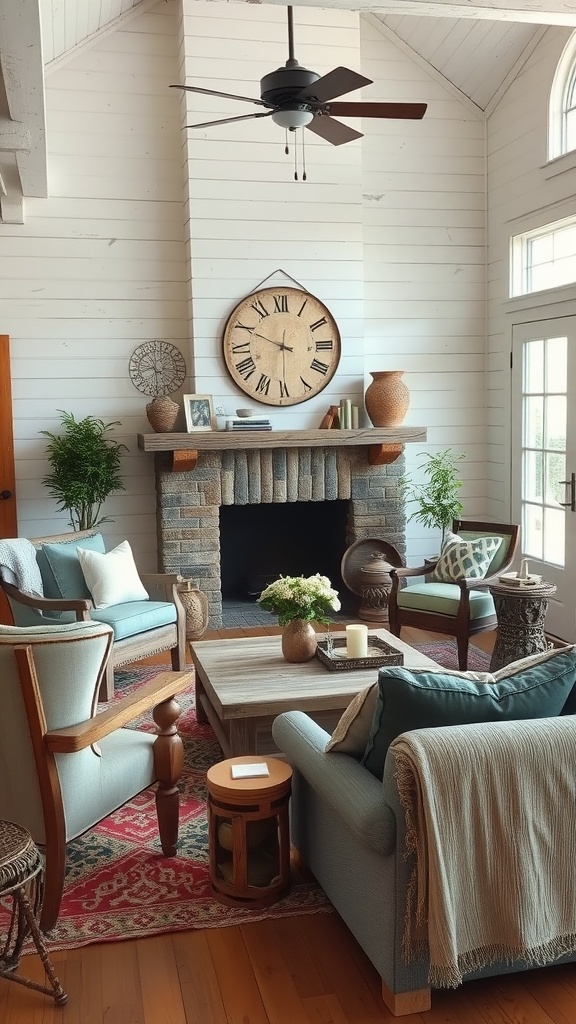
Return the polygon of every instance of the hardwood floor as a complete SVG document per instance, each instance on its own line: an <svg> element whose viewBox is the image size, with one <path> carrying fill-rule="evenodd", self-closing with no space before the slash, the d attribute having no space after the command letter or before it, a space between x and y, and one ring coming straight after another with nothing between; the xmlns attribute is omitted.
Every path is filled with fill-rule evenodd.
<svg viewBox="0 0 576 1024"><path fill-rule="evenodd" d="M395 1020L381 1002L379 976L336 913L277 920L271 919L247 925L163 935L146 939L97 945L51 954L57 973L70 998L66 1006L58 1009L50 998L0 978L0 1023L5 1024L230 1024L381 1024ZM457 990L434 991L430 1012L399 1018L407 1024L576 1024L576 967L567 965L468 983ZM34 980L44 980L39 957L24 957L21 972ZM275 627L244 630L215 630L206 637L276 632ZM406 642L426 642L440 637L408 629L402 633ZM494 634L484 634L474 639L475 644L491 651Z"/></svg>

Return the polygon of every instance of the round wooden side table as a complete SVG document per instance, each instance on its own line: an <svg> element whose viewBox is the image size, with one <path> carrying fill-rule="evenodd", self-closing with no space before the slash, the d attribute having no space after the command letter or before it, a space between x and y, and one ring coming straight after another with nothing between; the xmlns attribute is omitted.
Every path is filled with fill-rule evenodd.
<svg viewBox="0 0 576 1024"><path fill-rule="evenodd" d="M11 821L0 821L0 901L7 897L12 897L12 915L5 942L0 948L0 976L53 997L59 1006L67 1002L68 996L56 976L37 922L41 909L43 890L43 862L38 849L26 829ZM31 934L51 987L44 986L14 973L18 969L23 942Z"/></svg>
<svg viewBox="0 0 576 1024"><path fill-rule="evenodd" d="M556 585L544 582L538 586L524 587L514 587L500 583L492 584L489 589L493 597L498 622L496 640L490 663L490 671L494 672L512 662L547 650L549 646L544 633L544 625L548 604L548 599L556 590Z"/></svg>
<svg viewBox="0 0 576 1024"><path fill-rule="evenodd" d="M211 890L220 901L233 906L264 907L278 900L290 887L290 850L288 809L291 789L292 768L277 758L246 755L225 760L214 765L207 771L210 875ZM231 766L242 764L267 764L268 776L234 779Z"/></svg>

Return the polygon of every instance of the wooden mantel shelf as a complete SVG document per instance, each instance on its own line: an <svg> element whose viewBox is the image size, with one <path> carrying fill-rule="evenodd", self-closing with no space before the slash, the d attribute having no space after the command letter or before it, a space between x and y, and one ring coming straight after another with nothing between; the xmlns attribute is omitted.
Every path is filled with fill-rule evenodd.
<svg viewBox="0 0 576 1024"><path fill-rule="evenodd" d="M249 447L267 448L368 446L368 460L371 465L380 465L393 462L401 453L406 443L425 442L427 437L427 427L401 426L386 428L365 428L353 430L325 429L277 431L201 431L189 433L150 433L138 435L138 446L141 450L152 453L169 452L173 455L171 467L173 471L186 471L194 468L200 451L240 450Z"/></svg>

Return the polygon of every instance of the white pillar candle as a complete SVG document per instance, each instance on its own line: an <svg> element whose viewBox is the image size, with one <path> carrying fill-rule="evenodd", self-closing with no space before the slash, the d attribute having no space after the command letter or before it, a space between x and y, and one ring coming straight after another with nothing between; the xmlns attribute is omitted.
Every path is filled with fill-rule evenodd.
<svg viewBox="0 0 576 1024"><path fill-rule="evenodd" d="M368 626L361 624L346 625L346 652L348 658L366 658L368 654Z"/></svg>

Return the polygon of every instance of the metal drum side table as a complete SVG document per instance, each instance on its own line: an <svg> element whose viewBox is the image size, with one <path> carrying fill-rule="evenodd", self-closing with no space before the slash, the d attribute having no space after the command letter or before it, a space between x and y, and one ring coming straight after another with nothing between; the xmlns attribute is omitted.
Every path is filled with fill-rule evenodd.
<svg viewBox="0 0 576 1024"><path fill-rule="evenodd" d="M66 1003L68 997L55 974L53 966L48 957L44 939L37 923L42 903L43 889L43 862L39 851L26 829L11 821L0 821L0 900L10 896L12 900L12 913L6 940L0 948L0 976L53 997L58 1005ZM50 987L44 986L14 973L18 967L23 944L30 933L50 982Z"/></svg>
<svg viewBox="0 0 576 1024"><path fill-rule="evenodd" d="M490 671L494 672L512 662L547 650L549 645L544 635L544 624L548 606L548 598L557 591L555 584L543 583L529 587L513 587L500 583L492 584L489 589L493 597L498 622L496 641L490 664Z"/></svg>
<svg viewBox="0 0 576 1024"><path fill-rule="evenodd" d="M210 767L207 773L210 874L211 887L216 898L229 905L256 908L265 907L279 899L290 887L290 850L288 808L291 790L292 769L288 764L275 758L245 755L222 761ZM268 776L236 779L231 774L232 765L267 763Z"/></svg>

